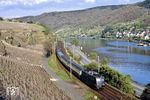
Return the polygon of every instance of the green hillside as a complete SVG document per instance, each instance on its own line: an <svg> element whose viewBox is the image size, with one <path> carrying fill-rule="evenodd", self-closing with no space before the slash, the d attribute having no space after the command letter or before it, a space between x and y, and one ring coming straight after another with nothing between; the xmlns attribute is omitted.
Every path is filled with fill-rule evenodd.
<svg viewBox="0 0 150 100"><path fill-rule="evenodd" d="M44 25L50 29L51 31L65 35L68 34L82 34L80 33L89 34L96 34L101 33L104 28L108 25L112 25L120 23L129 23L129 22L133 23L137 21L140 21L145 22L149 25L150 23L149 18L150 14L149 3L150 5L149 0L146 0L146 1L130 5L115 5L96 7L83 10L72 11L58 12L44 13L38 16L30 16L19 18L18 19L18 20L27 22L32 21L36 23L40 23Z"/></svg>

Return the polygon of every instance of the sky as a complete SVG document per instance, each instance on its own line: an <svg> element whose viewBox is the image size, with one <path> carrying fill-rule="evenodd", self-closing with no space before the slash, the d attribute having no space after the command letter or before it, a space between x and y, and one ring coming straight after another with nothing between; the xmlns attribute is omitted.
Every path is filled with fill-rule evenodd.
<svg viewBox="0 0 150 100"><path fill-rule="evenodd" d="M76 10L88 8L99 6L110 5L128 4L130 4L134 3L139 2L144 0L0 0L0 17L6 18L10 18L26 16L32 16L41 14L45 12L61 11L65 11Z"/></svg>

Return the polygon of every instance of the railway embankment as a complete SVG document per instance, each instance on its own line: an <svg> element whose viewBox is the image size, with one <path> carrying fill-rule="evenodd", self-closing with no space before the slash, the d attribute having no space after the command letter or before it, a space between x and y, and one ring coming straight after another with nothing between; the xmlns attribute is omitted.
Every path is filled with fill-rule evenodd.
<svg viewBox="0 0 150 100"><path fill-rule="evenodd" d="M67 49L68 47L70 51L71 49L72 54L74 52L75 55L80 55L81 59L81 63L86 64L90 64L92 62L87 56L87 55L82 52L79 47L75 46L73 46L69 43L67 43L65 44ZM139 98L141 95L143 91L146 87L137 83L132 81L131 84L133 87L135 92L135 96Z"/></svg>
<svg viewBox="0 0 150 100"><path fill-rule="evenodd" d="M85 100L85 98L83 92L80 88L76 87L78 86L73 84L68 83L63 80L58 76L57 77L56 73L53 72L49 67L47 62L48 60L48 58L44 57L40 60L42 61L40 62L43 67L45 70L52 78L51 80L55 83L57 87L65 92L65 94L66 94L70 97L71 97L72 100Z"/></svg>

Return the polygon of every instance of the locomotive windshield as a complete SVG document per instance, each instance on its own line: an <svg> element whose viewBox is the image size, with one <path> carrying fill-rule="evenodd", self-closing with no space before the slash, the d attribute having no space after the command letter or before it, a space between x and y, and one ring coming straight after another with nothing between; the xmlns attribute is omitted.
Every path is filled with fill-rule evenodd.
<svg viewBox="0 0 150 100"><path fill-rule="evenodd" d="M98 77L96 78L97 88L99 88L103 86L104 86L105 82L104 84L104 77L102 76L100 77Z"/></svg>

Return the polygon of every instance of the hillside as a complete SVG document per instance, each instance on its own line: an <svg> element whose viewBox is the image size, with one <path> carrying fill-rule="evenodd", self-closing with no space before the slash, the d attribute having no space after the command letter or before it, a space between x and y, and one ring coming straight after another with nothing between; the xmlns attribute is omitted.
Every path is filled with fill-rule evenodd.
<svg viewBox="0 0 150 100"><path fill-rule="evenodd" d="M146 0L142 2L137 4L139 6L145 7L146 8L150 8L150 0Z"/></svg>
<svg viewBox="0 0 150 100"><path fill-rule="evenodd" d="M41 26L34 24L21 23L17 22L16 22L0 21L0 39L3 40L4 40L12 45L26 47L24 46L38 44L43 42L45 39L45 34L44 36L43 32L45 29Z"/></svg>
<svg viewBox="0 0 150 100"><path fill-rule="evenodd" d="M53 81L51 81L51 78L43 68L40 64L40 60L43 55L43 50L44 52L42 45L43 41L46 39L44 33L44 27L34 24L20 23L16 22L0 21L0 100L61 100L65 99L66 100L70 100L70 97L69 97L61 90L57 87ZM20 90L19 91L17 95L13 96L8 95L7 87L16 87Z"/></svg>
<svg viewBox="0 0 150 100"><path fill-rule="evenodd" d="M143 21L143 19L149 20L144 17L149 16L149 10L150 12L149 5L149 0L147 0L147 1L135 4L129 5L120 5L104 6L92 8L87 9L83 10L72 11L58 12L45 13L38 16L31 16L19 18L18 20L25 21L29 21L38 22L46 26L52 31L58 33L72 33L76 34L81 33L94 34L99 32L105 27L103 26L110 24L108 25L119 23L129 22L137 20ZM148 24L150 24L149 22ZM147 3L148 1L148 4Z"/></svg>
<svg viewBox="0 0 150 100"><path fill-rule="evenodd" d="M19 95L17 95L16 99L10 99L13 100L60 100L64 99L66 100L70 100L70 98L64 94L64 92L57 88L55 84L50 80L50 76L46 73L46 71L39 66L21 62L20 61L18 62L12 59L0 56L0 98L2 98L5 100L10 100L8 96L7 94L6 96L6 88L11 86L15 86L19 88Z"/></svg>

